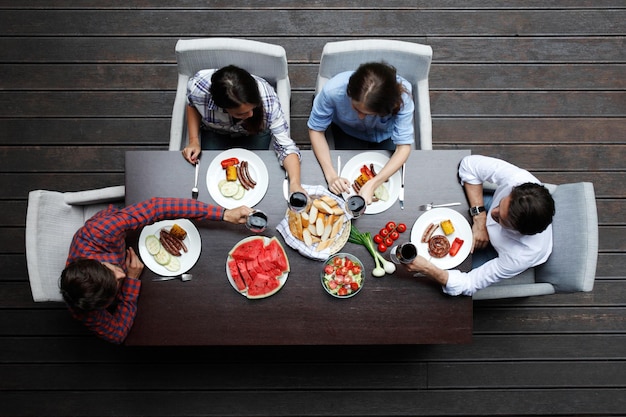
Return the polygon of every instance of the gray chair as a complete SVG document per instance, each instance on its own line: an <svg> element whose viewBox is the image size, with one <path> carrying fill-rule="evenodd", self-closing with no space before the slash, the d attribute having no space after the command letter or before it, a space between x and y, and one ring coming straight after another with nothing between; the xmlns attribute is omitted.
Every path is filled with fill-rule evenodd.
<svg viewBox="0 0 626 417"><path fill-rule="evenodd" d="M553 251L546 262L513 278L504 280L478 291L473 296L473 300L481 300L545 295L557 293L584 292L592 291L595 279L598 249L598 222L595 195L593 184L588 182L557 185L546 184L554 199L556 212L553 221Z"/></svg>
<svg viewBox="0 0 626 417"><path fill-rule="evenodd" d="M63 301L59 287L60 274L65 267L71 241L76 231L92 216L112 203L118 203L123 204L125 195L125 186L116 186L106 188L75 192L62 192L42 190L34 190L29 193L27 212L25 237L27 266L32 294L35 302L50 301Z"/></svg>
<svg viewBox="0 0 626 417"><path fill-rule="evenodd" d="M206 38L202 39L178 40L175 50L178 66L178 83L172 115L169 150L182 150L188 142L188 136L186 120L186 113L187 103L186 96L188 80L199 71L205 69L211 69L216 70L228 65L235 65L247 71L264 79L274 87L282 107L287 123L290 124L290 104L291 90L288 72L286 53L283 47L276 45L244 39L220 38Z"/></svg>
<svg viewBox="0 0 626 417"><path fill-rule="evenodd" d="M357 69L360 64L368 62L378 62L383 61L395 67L398 74L407 80L412 86L415 108L414 117L416 149L432 150L432 125L429 94L429 83L428 78L432 57L432 47L425 45L401 41L378 39L362 39L327 43L323 48L318 76L316 84L316 94L320 91L324 84L331 78L341 72ZM332 138L329 138L329 146L333 146Z"/></svg>

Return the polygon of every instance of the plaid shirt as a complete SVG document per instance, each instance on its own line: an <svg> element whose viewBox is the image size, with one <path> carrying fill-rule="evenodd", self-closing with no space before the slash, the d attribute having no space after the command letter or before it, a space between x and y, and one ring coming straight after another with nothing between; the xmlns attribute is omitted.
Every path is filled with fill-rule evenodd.
<svg viewBox="0 0 626 417"><path fill-rule="evenodd" d="M213 100L210 91L212 70L201 70L188 80L187 93L187 104L196 108L202 117L202 125L221 132L248 134L241 125L242 121L235 122L231 116L223 109L218 107ZM294 141L289 135L289 128L275 90L267 81L260 77L252 75L256 81L260 93L264 111L264 123L269 129L274 139L274 149L281 164L286 156L293 153L297 154L301 158L300 150Z"/></svg>
<svg viewBox="0 0 626 417"><path fill-rule="evenodd" d="M93 216L74 235L66 265L81 258L95 259L101 262L109 262L126 270L126 233L164 219L188 218L199 220L223 220L224 208L189 199L163 198L151 198L151 199L120 209L111 206ZM141 282L137 279L125 278L112 306L108 309L80 312L70 309L74 317L81 321L101 338L114 343L120 343L124 341L134 321Z"/></svg>

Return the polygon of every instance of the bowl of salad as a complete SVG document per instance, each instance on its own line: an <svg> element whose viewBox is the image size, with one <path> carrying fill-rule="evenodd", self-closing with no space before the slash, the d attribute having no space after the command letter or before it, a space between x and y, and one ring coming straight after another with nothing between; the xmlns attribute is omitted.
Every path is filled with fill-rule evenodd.
<svg viewBox="0 0 626 417"><path fill-rule="evenodd" d="M328 258L325 262L321 276L322 287L331 295L338 298L348 298L357 294L361 289L363 285L365 275L362 262L356 256L346 253L337 253Z"/></svg>

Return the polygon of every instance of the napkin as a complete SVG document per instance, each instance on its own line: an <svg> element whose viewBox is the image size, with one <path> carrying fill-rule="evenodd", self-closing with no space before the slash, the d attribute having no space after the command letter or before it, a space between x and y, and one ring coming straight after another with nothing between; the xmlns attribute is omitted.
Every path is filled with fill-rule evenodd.
<svg viewBox="0 0 626 417"><path fill-rule="evenodd" d="M317 251L315 247L309 247L304 242L293 236L289 228L288 218L286 216L277 226L277 230L283 237L287 245L296 250L302 255L309 258L322 261L326 260L331 254L330 247L321 251ZM345 211L345 201L336 195L330 192L327 188L320 185L313 186L303 184L302 188L306 191L309 196L321 196L326 195L336 200L341 208ZM347 214L348 218L350 218L349 212Z"/></svg>

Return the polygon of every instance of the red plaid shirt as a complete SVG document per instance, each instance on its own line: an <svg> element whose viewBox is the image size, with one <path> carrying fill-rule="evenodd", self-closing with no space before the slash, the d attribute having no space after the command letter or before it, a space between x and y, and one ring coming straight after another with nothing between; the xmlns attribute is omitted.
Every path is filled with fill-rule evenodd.
<svg viewBox="0 0 626 417"><path fill-rule="evenodd" d="M164 219L186 218L200 220L223 220L224 208L189 199L155 198L120 209L111 206L93 216L74 235L66 265L81 258L93 259L119 266L126 271L126 233ZM111 308L81 313L70 309L74 317L81 321L101 338L114 343L120 343L124 341L134 321L141 283L138 279L125 278L114 303Z"/></svg>

